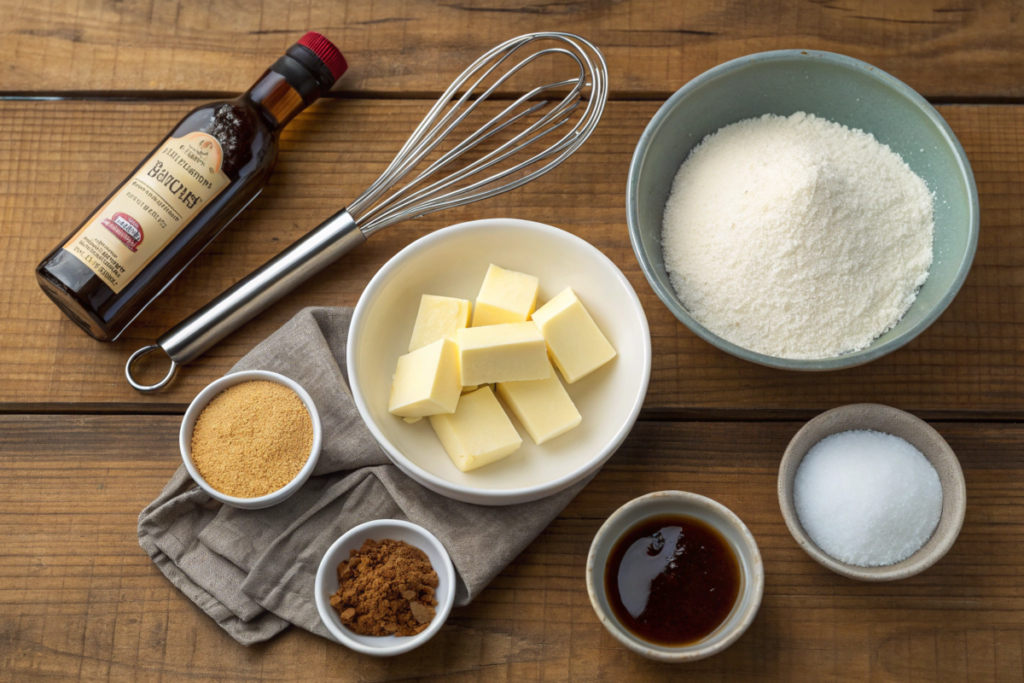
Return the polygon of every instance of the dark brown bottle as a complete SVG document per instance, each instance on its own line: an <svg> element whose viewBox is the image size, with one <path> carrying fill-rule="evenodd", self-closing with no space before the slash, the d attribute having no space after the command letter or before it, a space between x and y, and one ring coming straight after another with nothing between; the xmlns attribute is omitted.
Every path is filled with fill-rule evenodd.
<svg viewBox="0 0 1024 683"><path fill-rule="evenodd" d="M156 148L67 239L56 247L36 268L37 278L44 292L89 335L101 341L113 341L263 189L275 167L280 131L297 115L329 89L347 68L341 52L321 34L311 32L302 37L246 92L234 100L215 102L198 107L184 117Z"/></svg>

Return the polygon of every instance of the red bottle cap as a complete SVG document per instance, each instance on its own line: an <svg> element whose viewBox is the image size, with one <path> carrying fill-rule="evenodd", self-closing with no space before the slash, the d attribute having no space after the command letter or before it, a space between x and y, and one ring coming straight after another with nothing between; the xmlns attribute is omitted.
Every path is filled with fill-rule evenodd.
<svg viewBox="0 0 1024 683"><path fill-rule="evenodd" d="M347 62L339 49L329 40L321 34L316 32L308 32L296 43L310 49L330 71L335 81L341 77L347 69Z"/></svg>

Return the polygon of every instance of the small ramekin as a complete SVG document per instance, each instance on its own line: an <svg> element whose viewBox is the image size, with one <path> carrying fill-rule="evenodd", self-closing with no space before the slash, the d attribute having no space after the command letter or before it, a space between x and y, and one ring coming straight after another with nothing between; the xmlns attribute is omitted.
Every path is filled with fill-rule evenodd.
<svg viewBox="0 0 1024 683"><path fill-rule="evenodd" d="M311 397L298 383L280 374L267 371L244 371L226 375L211 383L194 398L184 416L179 434L179 445L185 466L194 481L213 498L225 504L244 509L260 509L270 507L282 502L294 494L308 479L316 465L321 450L322 434L320 419L315 405ZM293 480L280 489L264 496L245 498L230 496L215 489L200 475L191 458L191 445L193 429L202 411L213 398L229 387L245 382L257 380L274 382L290 388L300 397L310 415L313 428L313 442L310 454L305 464Z"/></svg>
<svg viewBox="0 0 1024 683"><path fill-rule="evenodd" d="M805 424L792 439L781 460L777 488L780 508L787 527L799 546L815 561L836 573L851 579L870 582L881 582L905 579L925 571L946 555L955 542L962 528L966 511L966 483L959 461L953 450L938 432L924 421L911 414L892 407L878 404L853 404L826 411ZM796 510L793 491L796 474L804 457L811 448L827 436L850 430L873 430L902 438L920 451L936 469L940 482L943 496L941 513L938 525L929 540L919 550L900 562L882 567L860 567L837 560L818 547L803 528Z"/></svg>
<svg viewBox="0 0 1024 683"><path fill-rule="evenodd" d="M754 537L737 515L716 501L697 494L679 491L661 491L645 495L631 501L612 514L595 535L587 560L586 579L589 596L598 618L613 637L629 649L649 659L672 663L682 663L700 660L723 651L741 637L754 620L762 600L765 578L762 560ZM691 645L669 646L650 643L633 634L621 624L610 608L605 587L605 571L609 554L620 538L638 524L649 518L668 514L674 514L696 518L718 531L730 546L740 565L742 583L736 603L726 620L711 634Z"/></svg>
<svg viewBox="0 0 1024 683"><path fill-rule="evenodd" d="M445 548L435 536L425 529L408 521L384 519L364 523L353 528L340 537L326 552L320 564L315 581L315 600L320 617L330 633L342 644L360 653L380 657L389 657L411 651L429 641L441 628L448 617L453 606L456 588L456 576L453 564ZM349 559L351 550L360 548L367 539L378 541L389 539L406 542L426 553L440 581L434 596L438 602L435 616L426 629L414 636L370 636L358 635L343 625L337 613L330 605L330 598L338 589L337 568L340 563Z"/></svg>

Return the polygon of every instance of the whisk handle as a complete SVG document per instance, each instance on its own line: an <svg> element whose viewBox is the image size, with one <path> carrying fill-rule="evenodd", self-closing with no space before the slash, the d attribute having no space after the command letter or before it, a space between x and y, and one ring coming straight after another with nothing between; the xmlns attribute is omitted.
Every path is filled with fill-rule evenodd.
<svg viewBox="0 0 1024 683"><path fill-rule="evenodd" d="M135 352L126 364L126 377L132 386L141 391L152 391L162 388L170 382L177 367L189 363L315 274L367 240L347 210L341 210L252 273L241 280L163 335L153 344ZM142 384L132 375L132 368L137 359L159 348L166 352L172 362L171 370L161 382L151 385Z"/></svg>

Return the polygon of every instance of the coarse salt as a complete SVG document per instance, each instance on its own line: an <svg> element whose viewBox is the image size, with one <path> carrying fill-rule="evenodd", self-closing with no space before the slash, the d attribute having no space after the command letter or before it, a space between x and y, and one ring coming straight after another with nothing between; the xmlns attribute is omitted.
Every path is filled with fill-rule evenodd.
<svg viewBox="0 0 1024 683"><path fill-rule="evenodd" d="M852 430L831 435L813 446L804 457L795 476L793 492L795 507L801 524L814 543L830 556L848 564L864 567L888 566L906 559L926 543L938 525L942 507L942 488L936 469L921 452L902 438L871 430Z"/></svg>

